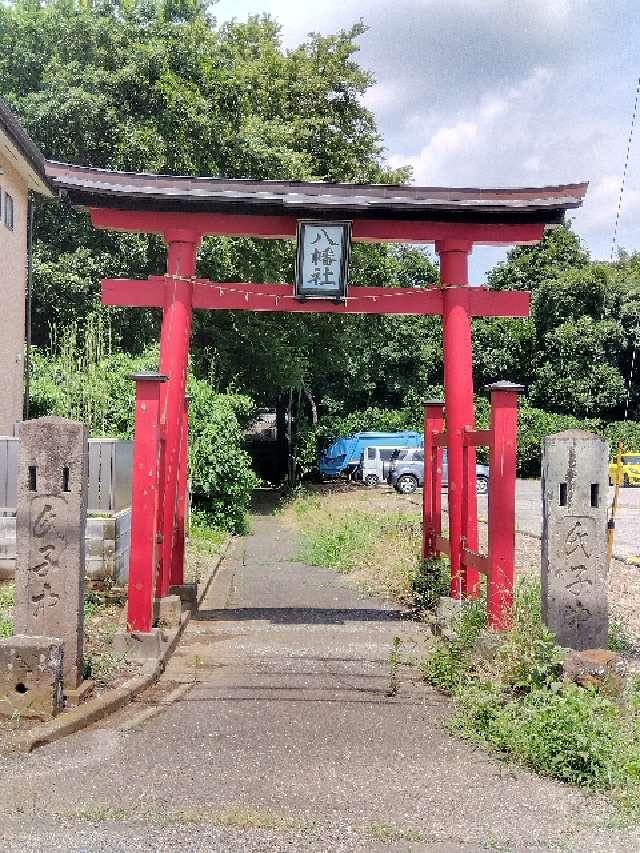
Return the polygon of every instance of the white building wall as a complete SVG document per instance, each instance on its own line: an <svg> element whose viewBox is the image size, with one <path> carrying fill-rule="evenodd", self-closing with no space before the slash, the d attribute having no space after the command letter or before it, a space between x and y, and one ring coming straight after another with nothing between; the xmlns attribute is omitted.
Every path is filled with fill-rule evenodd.
<svg viewBox="0 0 640 853"><path fill-rule="evenodd" d="M26 182L15 169L0 148L0 189L1 193L0 208L0 434L13 435L15 422L22 420L24 385L25 313L27 271L27 213L28 191ZM13 231L5 225L5 192L13 197Z"/></svg>

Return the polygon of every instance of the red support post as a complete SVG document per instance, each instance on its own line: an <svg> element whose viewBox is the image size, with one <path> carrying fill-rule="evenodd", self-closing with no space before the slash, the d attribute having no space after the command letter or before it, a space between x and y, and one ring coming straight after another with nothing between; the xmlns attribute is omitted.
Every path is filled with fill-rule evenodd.
<svg viewBox="0 0 640 853"><path fill-rule="evenodd" d="M435 544L435 534L441 535L441 510L440 506L441 498L441 465L439 461L442 456L442 449L433 445L433 434L442 432L444 423L444 400L429 400L424 403L424 472L423 495L423 559L429 559L438 556Z"/></svg>
<svg viewBox="0 0 640 853"><path fill-rule="evenodd" d="M511 624L515 570L515 534L516 466L518 395L524 390L523 386L506 382L498 382L487 387L491 394L491 427L492 441L490 447L488 509L489 526L488 535L488 558L489 566L488 589L488 627L498 630L507 630Z"/></svg>
<svg viewBox="0 0 640 853"><path fill-rule="evenodd" d="M193 280L196 269L196 257L201 235L191 231L170 231L165 236L168 248L165 298L160 347L160 368L169 378L161 400L161 408L165 439L164 456L164 471L159 512L159 529L162 535L161 550L162 555L156 593L157 598L168 596L172 572L172 561L177 518L178 475L184 406L188 367L189 347L192 323L193 297Z"/></svg>
<svg viewBox="0 0 640 853"><path fill-rule="evenodd" d="M170 576L170 586L176 586L184 584L185 523L188 482L188 407L189 395L185 395L180 446L176 513L177 519L173 548Z"/></svg>
<svg viewBox="0 0 640 853"><path fill-rule="evenodd" d="M151 632L154 588L157 559L156 525L159 477L160 387L167 377L159 373L141 373L129 376L136 382L136 400L133 463L131 540L128 587L128 632Z"/></svg>
<svg viewBox="0 0 640 853"><path fill-rule="evenodd" d="M443 325L445 405L447 429L449 534L451 573L451 594L453 598L476 598L479 594L479 572L473 567L464 565L462 551L465 546L474 552L477 548L477 506L475 490L475 449L470 449L467 455L467 480L473 484L473 489L467 489L467 494L463 494L464 469L463 434L466 429L473 428L475 419L473 391L470 295L468 285L468 256L472 248L471 241L450 239L436 242L436 250L440 258L440 277L444 295ZM463 527L467 532L466 541L463 541ZM463 512L466 522L463 526Z"/></svg>

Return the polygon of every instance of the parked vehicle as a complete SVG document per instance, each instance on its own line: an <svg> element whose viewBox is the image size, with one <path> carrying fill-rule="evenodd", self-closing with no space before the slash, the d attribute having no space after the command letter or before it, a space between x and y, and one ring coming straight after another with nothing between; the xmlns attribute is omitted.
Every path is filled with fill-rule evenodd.
<svg viewBox="0 0 640 853"><path fill-rule="evenodd" d="M393 432L362 432L337 438L321 455L318 467L321 474L326 477L336 477L344 475L352 476L359 467L364 448L370 445L401 447L420 447L424 441L422 433L411 431Z"/></svg>
<svg viewBox="0 0 640 853"><path fill-rule="evenodd" d="M368 486L374 486L386 481L390 471L391 460L398 452L398 448L394 446L370 446L364 448L361 458L359 475L363 482Z"/></svg>
<svg viewBox="0 0 640 853"><path fill-rule="evenodd" d="M424 486L424 457L423 448L402 450L398 451L391 460L388 481L398 492L406 494L414 492L418 487ZM476 491L481 494L485 494L488 490L488 483L489 469L487 465L476 464ZM448 487L448 472L447 451L444 449L442 463L442 487Z"/></svg>
<svg viewBox="0 0 640 853"><path fill-rule="evenodd" d="M622 466L620 475L618 475L618 466L615 460L608 465L609 475L609 484L613 485L619 476L620 485L626 487L640 485L640 451L622 454Z"/></svg>

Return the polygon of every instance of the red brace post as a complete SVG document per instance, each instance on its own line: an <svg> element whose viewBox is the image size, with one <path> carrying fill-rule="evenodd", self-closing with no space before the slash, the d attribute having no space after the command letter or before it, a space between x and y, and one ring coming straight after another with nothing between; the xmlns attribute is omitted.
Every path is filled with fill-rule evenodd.
<svg viewBox="0 0 640 853"><path fill-rule="evenodd" d="M491 394L491 419L490 430L492 439L489 453L488 530L488 558L489 566L488 589L488 625L495 630L508 630L511 626L515 575L516 493L516 468L518 396L525 388L521 385L503 381L487 386Z"/></svg>
<svg viewBox="0 0 640 853"><path fill-rule="evenodd" d="M473 389L470 289L468 285L468 256L472 249L472 241L451 239L436 241L435 247L440 259L440 281L444 296L443 316L444 370L448 473L448 512L451 578L451 595L453 599L472 598L479 596L479 573L474 567L464 565L463 550L465 546L472 551L477 550L477 507L475 490L464 493L464 466L463 435L466 430L474 428L475 417ZM475 448L467 453L467 478L475 484ZM466 541L463 541L463 530L466 530Z"/></svg>
<svg viewBox="0 0 640 853"><path fill-rule="evenodd" d="M424 402L424 468L423 491L423 559L430 559L438 556L435 537L441 535L441 513L442 449L433 445L433 437L435 433L442 433L444 425L444 400L429 400Z"/></svg>
<svg viewBox="0 0 640 853"><path fill-rule="evenodd" d="M136 382L135 426L133 460L131 538L128 589L128 632L149 633L152 627L154 587L156 580L157 556L157 530L156 526L158 503L159 478L160 418L160 388L167 378L164 374L151 372L135 374L128 377Z"/></svg>
<svg viewBox="0 0 640 853"><path fill-rule="evenodd" d="M189 404L190 395L185 394L180 444L178 482L176 516L177 520L173 548L170 578L170 586L181 586L184 582L185 530L185 525L188 485L189 479L188 473L189 469L188 462Z"/></svg>

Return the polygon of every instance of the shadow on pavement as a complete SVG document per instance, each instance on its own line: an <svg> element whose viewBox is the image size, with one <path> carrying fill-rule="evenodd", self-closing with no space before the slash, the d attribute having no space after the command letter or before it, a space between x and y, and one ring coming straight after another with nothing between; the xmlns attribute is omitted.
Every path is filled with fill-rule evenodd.
<svg viewBox="0 0 640 853"><path fill-rule="evenodd" d="M379 609L338 609L316 608L284 608L236 608L205 610L201 611L193 618L198 621L236 621L251 620L268 621L274 624L313 624L336 625L352 622L402 622L402 615L400 611Z"/></svg>
<svg viewBox="0 0 640 853"><path fill-rule="evenodd" d="M258 516L269 516L273 515L275 510L281 505L282 499L282 491L278 488L261 488L255 490L252 495L251 504L251 514Z"/></svg>

